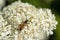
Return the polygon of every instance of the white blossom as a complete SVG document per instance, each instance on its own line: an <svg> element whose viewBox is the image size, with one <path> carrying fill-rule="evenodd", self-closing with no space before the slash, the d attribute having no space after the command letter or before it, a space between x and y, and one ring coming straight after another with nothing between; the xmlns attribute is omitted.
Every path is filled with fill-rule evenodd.
<svg viewBox="0 0 60 40"><path fill-rule="evenodd" d="M0 32L1 36L0 38L2 40L3 38L4 40L47 40L48 37L49 37L49 35L52 35L53 34L53 30L56 29L57 21L55 20L55 17L54 14L52 14L51 9L48 9L48 8L36 8L36 7L30 4L27 3L22 3L21 1L17 1L11 4L11 5L9 5L3 9L3 14L2 13L0 19L1 21L0 22L1 28L4 29L3 32ZM17 30L19 27L19 25L26 21L27 20L27 23L25 23L26 25L25 24L23 29L19 31ZM3 25L3 28L2 28ZM4 15L4 16L3 15ZM3 16L3 17L2 16ZM5 21L6 20L6 21ZM3 21L4 21L4 22ZM21 27L21 26L20 26ZM1 30L2 31L2 30Z"/></svg>

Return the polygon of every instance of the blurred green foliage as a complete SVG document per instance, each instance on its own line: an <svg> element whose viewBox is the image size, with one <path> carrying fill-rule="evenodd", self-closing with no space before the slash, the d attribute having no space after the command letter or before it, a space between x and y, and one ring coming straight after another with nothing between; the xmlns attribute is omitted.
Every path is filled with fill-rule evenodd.
<svg viewBox="0 0 60 40"><path fill-rule="evenodd" d="M23 2L27 2L37 7L38 8L42 7L43 8L48 8L52 9L52 13L55 14L56 18L56 19L58 22L57 28L58 29L54 30L54 34L50 36L49 40L60 40L60 1L58 0L20 0ZM18 1L16 0L6 0L6 5L8 5L15 1Z"/></svg>
<svg viewBox="0 0 60 40"><path fill-rule="evenodd" d="M52 7L50 8L52 8L56 10L56 11L60 13L60 0L56 0L52 1L52 2L50 6Z"/></svg>

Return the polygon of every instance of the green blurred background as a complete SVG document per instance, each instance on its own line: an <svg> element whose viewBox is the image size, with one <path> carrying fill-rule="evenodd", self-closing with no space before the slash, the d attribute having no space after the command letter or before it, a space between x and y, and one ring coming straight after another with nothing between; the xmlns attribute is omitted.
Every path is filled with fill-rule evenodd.
<svg viewBox="0 0 60 40"><path fill-rule="evenodd" d="M23 2L27 2L37 7L38 8L50 8L51 9L53 14L55 14L56 18L56 19L58 22L57 29L52 31L54 31L54 34L52 35L50 35L49 40L60 40L60 0L20 0ZM14 1L18 1L16 0L6 0L6 6L14 2Z"/></svg>

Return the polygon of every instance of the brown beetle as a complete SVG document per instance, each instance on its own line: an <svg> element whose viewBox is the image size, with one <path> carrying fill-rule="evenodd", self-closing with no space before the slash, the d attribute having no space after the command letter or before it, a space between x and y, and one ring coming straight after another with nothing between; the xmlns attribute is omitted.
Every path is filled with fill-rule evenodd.
<svg viewBox="0 0 60 40"><path fill-rule="evenodd" d="M28 20L26 20L26 21L21 23L18 28L19 31L20 29L20 31L24 28L27 23Z"/></svg>

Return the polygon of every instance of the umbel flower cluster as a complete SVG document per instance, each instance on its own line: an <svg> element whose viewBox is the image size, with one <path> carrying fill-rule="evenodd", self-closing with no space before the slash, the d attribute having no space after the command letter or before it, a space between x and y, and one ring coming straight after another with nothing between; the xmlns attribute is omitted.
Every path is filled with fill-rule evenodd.
<svg viewBox="0 0 60 40"><path fill-rule="evenodd" d="M8 7L3 8L3 10L4 11L0 12L0 40L47 40L47 38L50 37L48 36L53 34L53 30L56 29L57 21L56 22L54 14L52 14L51 10L47 8L36 8L36 7L32 5L27 3L22 3L21 1L17 1L13 3L12 4L7 6Z"/></svg>

